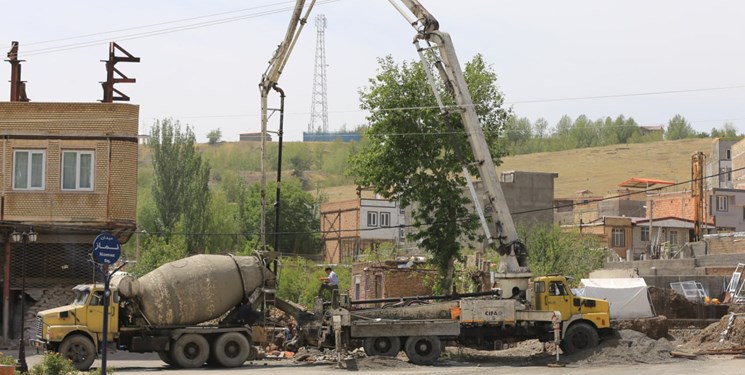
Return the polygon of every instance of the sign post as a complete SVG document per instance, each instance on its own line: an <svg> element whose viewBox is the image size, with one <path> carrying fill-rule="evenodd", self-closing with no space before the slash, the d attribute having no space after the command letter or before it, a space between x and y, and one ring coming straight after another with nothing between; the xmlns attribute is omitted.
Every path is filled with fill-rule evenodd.
<svg viewBox="0 0 745 375"><path fill-rule="evenodd" d="M110 283L111 275L109 271L109 266L116 263L121 256L121 246L117 238L109 232L103 232L96 237L93 242L93 248L91 254L93 261L100 266L99 271L102 273L104 281L104 293L102 335L102 342L101 346L102 352L102 357L101 374L107 374L107 336L108 326L110 291ZM117 271L123 266L119 266L115 271Z"/></svg>

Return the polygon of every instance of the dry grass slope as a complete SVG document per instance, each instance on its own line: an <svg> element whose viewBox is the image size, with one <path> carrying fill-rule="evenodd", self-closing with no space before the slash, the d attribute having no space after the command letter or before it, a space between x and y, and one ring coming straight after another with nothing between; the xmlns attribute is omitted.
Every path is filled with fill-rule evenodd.
<svg viewBox="0 0 745 375"><path fill-rule="evenodd" d="M690 161L693 152L702 151L707 154L711 152L712 139L688 139L683 140L639 144L619 145L546 153L512 156L503 159L503 163L498 168L499 172L512 170L559 173L555 187L555 197L573 198L579 190L590 190L596 195L603 195L616 190L620 182L633 177L661 179L676 182L689 181L691 172ZM355 199L355 188L352 184L323 189L330 201ZM688 186L682 186L677 189L683 189Z"/></svg>

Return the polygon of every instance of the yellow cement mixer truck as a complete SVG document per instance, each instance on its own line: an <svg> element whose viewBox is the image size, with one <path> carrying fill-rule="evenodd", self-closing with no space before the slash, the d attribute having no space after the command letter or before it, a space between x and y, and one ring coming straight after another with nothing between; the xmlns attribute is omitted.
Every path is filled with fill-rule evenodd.
<svg viewBox="0 0 745 375"><path fill-rule="evenodd" d="M109 321L107 337L115 343L118 349L134 352L157 352L163 361L177 367L192 368L209 363L222 367L239 366L256 354L251 344L251 328L239 322L237 309L245 297L257 290L273 287L275 276L265 266L258 256L198 255L164 265L138 279L128 276L112 277L109 305ZM36 319L35 344L47 350L55 351L72 360L79 370L88 370L95 359L103 336L104 284L89 284L74 287L76 297L72 304L39 312Z"/></svg>

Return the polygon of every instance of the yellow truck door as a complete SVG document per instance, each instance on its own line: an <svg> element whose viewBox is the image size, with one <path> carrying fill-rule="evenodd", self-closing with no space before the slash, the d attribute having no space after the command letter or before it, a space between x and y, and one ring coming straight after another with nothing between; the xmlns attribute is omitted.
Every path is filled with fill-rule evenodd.
<svg viewBox="0 0 745 375"><path fill-rule="evenodd" d="M103 291L96 291L91 294L87 310L87 315L88 329L93 332L98 333L103 333L103 314L104 310L103 299ZM115 301L109 300L109 309L108 332L113 333L118 331L118 309Z"/></svg>
<svg viewBox="0 0 745 375"><path fill-rule="evenodd" d="M563 320L567 320L571 317L572 311L572 297L567 288L566 284L561 280L552 280L548 279L546 280L537 281L534 286L536 299L535 300L536 305L539 310L550 311L560 311Z"/></svg>

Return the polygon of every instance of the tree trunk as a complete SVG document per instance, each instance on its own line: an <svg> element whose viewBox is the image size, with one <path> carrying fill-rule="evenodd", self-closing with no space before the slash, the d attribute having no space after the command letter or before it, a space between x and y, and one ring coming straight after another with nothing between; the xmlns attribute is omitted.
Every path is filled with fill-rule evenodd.
<svg viewBox="0 0 745 375"><path fill-rule="evenodd" d="M451 286L453 285L453 280L455 268L454 267L455 258L451 256L447 262L447 266L444 280L443 281L443 293L449 296L452 292Z"/></svg>

